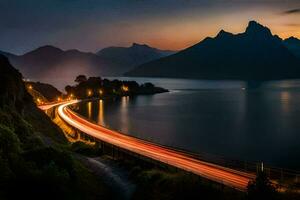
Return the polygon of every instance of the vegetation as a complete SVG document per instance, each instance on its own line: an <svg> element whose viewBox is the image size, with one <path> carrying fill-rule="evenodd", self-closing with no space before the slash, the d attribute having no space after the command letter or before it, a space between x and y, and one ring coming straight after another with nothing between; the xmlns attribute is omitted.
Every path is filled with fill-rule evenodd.
<svg viewBox="0 0 300 200"><path fill-rule="evenodd" d="M118 159L119 166L129 170L130 174L130 178L136 183L136 190L133 195L131 199L138 199L151 200L153 199L158 200L162 199L166 200L197 199L221 199L219 200L232 199L239 200L246 199L246 194L210 181L190 173L175 169L175 168L159 165L153 164L136 159L125 158L125 159Z"/></svg>
<svg viewBox="0 0 300 200"><path fill-rule="evenodd" d="M81 99L86 98L98 97L117 96L122 96L142 94L151 94L158 93L167 92L167 90L162 88L156 87L152 83L147 83L140 85L135 81L127 81L113 80L111 81L107 79L103 79L100 77L91 77L87 78L83 75L76 76L75 82L78 84L74 86L66 86L65 89L69 98L74 96Z"/></svg>
<svg viewBox="0 0 300 200"><path fill-rule="evenodd" d="M90 156L99 156L101 153L101 149L100 149L94 145L89 145L83 142L79 141L77 142L75 142L71 144L71 147L72 151L83 155Z"/></svg>
<svg viewBox="0 0 300 200"><path fill-rule="evenodd" d="M259 172L255 181L254 182L249 184L248 189L248 193L249 199L260 199L258 198L265 199L276 199L276 198L278 195L275 188L271 183L267 176L267 175L264 171L260 171L262 172Z"/></svg>
<svg viewBox="0 0 300 200"><path fill-rule="evenodd" d="M52 101L56 101L58 97L59 98L62 98L63 95L62 92L61 92L51 85L49 84L38 82L25 82L26 87L27 87L29 92L32 93L32 91L36 91L38 93L42 94L42 96L46 98L46 100L51 102Z"/></svg>
<svg viewBox="0 0 300 200"><path fill-rule="evenodd" d="M71 198L80 199L102 197L108 196L109 192L108 188L104 185L80 164L77 160L73 159L72 154L68 149L63 147L64 142L61 138L62 134L52 129L55 134L48 132L43 139L36 131L40 128L34 124L30 124L19 115L15 114L12 122L10 119L11 113L1 111L0 134L0 199L11 199L17 197L18 194L22 194L23 197L39 198L43 195L48 198ZM53 137L58 137L54 140L52 140ZM43 127L47 126L46 122ZM51 125L48 129L51 130ZM47 133L47 128L44 129ZM15 191L17 187L18 192Z"/></svg>
<svg viewBox="0 0 300 200"><path fill-rule="evenodd" d="M0 199L15 199L21 196L25 199L105 199L109 199L110 193L108 187L103 184L101 180L91 174L80 162L73 158L73 154L69 149L66 140L58 127L52 123L50 119L41 111L35 105L31 97L26 91L21 74L10 65L5 57L0 56L0 78L2 82L0 90Z"/></svg>
<svg viewBox="0 0 300 200"><path fill-rule="evenodd" d="M259 200L263 199L272 200L296 200L300 199L299 194L291 191L282 192L278 192L272 184L264 172L259 173L255 181L249 184L247 192L241 192L220 184L208 180L187 172L153 162L146 161L130 156L123 156L120 158L114 159L118 165L128 171L129 171L129 176L136 185L136 189L131 199L153 199L158 200L162 199L166 200L193 199L207 199L232 200L230 199L239 200Z"/></svg>

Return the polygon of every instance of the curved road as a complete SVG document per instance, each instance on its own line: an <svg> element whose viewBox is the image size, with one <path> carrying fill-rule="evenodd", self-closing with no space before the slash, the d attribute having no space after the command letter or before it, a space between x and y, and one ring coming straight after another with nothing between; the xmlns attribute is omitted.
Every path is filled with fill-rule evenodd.
<svg viewBox="0 0 300 200"><path fill-rule="evenodd" d="M193 173L208 179L225 185L242 191L245 191L249 182L255 178L255 174L250 174L202 161L195 159L184 153L165 147L139 139L122 134L118 132L90 122L80 116L68 108L69 105L80 102L75 100L58 106L58 112L59 115L66 123L95 138L133 152L176 167Z"/></svg>
<svg viewBox="0 0 300 200"><path fill-rule="evenodd" d="M58 102L43 104L38 106L41 110L45 111L52 108L53 107L66 103L71 101L60 101L62 102Z"/></svg>

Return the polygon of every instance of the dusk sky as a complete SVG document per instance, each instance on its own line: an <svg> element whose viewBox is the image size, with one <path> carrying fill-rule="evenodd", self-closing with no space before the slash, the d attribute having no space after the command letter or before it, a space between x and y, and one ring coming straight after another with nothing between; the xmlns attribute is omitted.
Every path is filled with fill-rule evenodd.
<svg viewBox="0 0 300 200"><path fill-rule="evenodd" d="M300 0L0 0L0 50L21 54L43 45L49 44L65 49L75 49L94 52L104 47L111 46L130 46L132 42L145 43L158 48L177 50L185 48L200 41L207 36L214 36L222 29L233 33L243 32L249 20L255 20L271 28L273 32L283 38L294 36L300 38Z"/></svg>

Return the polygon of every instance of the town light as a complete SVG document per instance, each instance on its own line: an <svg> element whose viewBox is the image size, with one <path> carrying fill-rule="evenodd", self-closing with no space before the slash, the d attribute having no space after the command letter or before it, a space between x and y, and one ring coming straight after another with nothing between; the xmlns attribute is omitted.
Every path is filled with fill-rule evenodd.
<svg viewBox="0 0 300 200"><path fill-rule="evenodd" d="M103 90L101 88L99 91L100 96L101 95L103 94Z"/></svg>
<svg viewBox="0 0 300 200"><path fill-rule="evenodd" d="M59 97L58 96L57 101L61 101L61 98Z"/></svg>
<svg viewBox="0 0 300 200"><path fill-rule="evenodd" d="M91 96L92 95L92 91L90 90L87 91L88 96Z"/></svg>
<svg viewBox="0 0 300 200"><path fill-rule="evenodd" d="M28 88L29 89L31 90L33 88L32 85L29 85Z"/></svg>
<svg viewBox="0 0 300 200"><path fill-rule="evenodd" d="M68 98L68 100L71 100L73 98L73 94L71 93Z"/></svg>
<svg viewBox="0 0 300 200"><path fill-rule="evenodd" d="M121 89L125 92L128 92L129 90L128 86L123 85Z"/></svg>

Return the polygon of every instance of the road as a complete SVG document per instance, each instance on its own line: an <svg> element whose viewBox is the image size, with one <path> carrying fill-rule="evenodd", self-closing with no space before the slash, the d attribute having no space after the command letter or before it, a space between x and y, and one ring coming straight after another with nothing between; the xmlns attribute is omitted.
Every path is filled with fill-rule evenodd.
<svg viewBox="0 0 300 200"><path fill-rule="evenodd" d="M255 178L255 175L235 170L195 159L185 153L178 151L139 139L122 134L118 132L90 122L69 109L68 106L79 101L72 101L58 106L58 115L68 124L93 137L116 146L147 157L176 167L193 173L205 178L242 191L245 191L249 182Z"/></svg>
<svg viewBox="0 0 300 200"><path fill-rule="evenodd" d="M44 111L52 108L53 107L66 103L71 101L60 101L62 102L57 102L53 103L43 104L38 106L40 109Z"/></svg>

